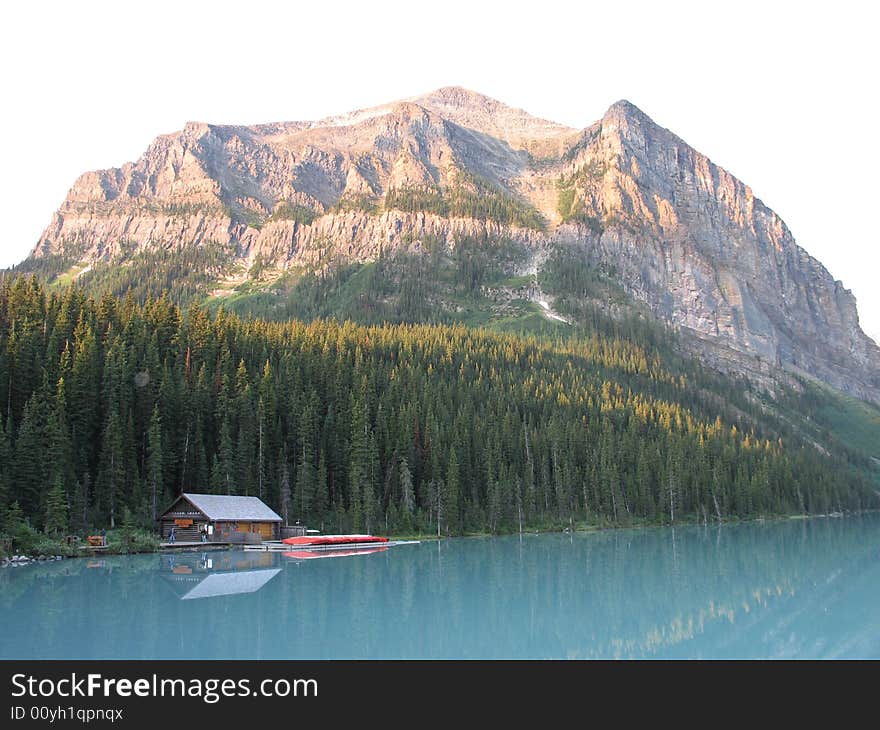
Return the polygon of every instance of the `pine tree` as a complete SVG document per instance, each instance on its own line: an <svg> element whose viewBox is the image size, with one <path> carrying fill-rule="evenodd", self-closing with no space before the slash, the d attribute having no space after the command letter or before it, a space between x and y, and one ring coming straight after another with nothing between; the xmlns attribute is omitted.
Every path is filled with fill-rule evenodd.
<svg viewBox="0 0 880 730"><path fill-rule="evenodd" d="M150 512L153 522L158 518L159 510L159 505L165 501L163 473L163 457L161 431L161 417L157 404L154 408L150 418L148 437L147 458L147 480L150 505Z"/></svg>
<svg viewBox="0 0 880 730"><path fill-rule="evenodd" d="M0 416L0 514L3 514L9 505L10 489L10 470L12 451L3 422L3 418Z"/></svg>
<svg viewBox="0 0 880 730"><path fill-rule="evenodd" d="M46 454L48 444L45 431L45 425L48 420L48 408L39 390L26 402L15 446L15 456L12 467L12 482L15 486L15 497L26 515L39 515L41 511L42 499L48 476Z"/></svg>
<svg viewBox="0 0 880 730"><path fill-rule="evenodd" d="M300 417L298 438L299 446L296 481L297 503L297 508L300 518L304 523L308 522L311 512L316 489L316 476L314 446L314 413L310 403L302 410Z"/></svg>
<svg viewBox="0 0 880 730"><path fill-rule="evenodd" d="M96 485L99 491L97 499L103 511L108 517L111 529L115 528L118 510L125 485L125 469L123 447L123 438L118 415L115 411L110 414L102 439L101 468Z"/></svg>
<svg viewBox="0 0 880 730"><path fill-rule="evenodd" d="M214 481L215 490L218 494L233 495L233 476L236 470L234 450L230 427L229 418L224 414L222 421L217 455L215 459L216 477Z"/></svg>
<svg viewBox="0 0 880 730"><path fill-rule="evenodd" d="M321 451L319 456L316 483L314 503L314 514L319 518L322 524L325 515L329 507L328 468L327 460L325 452Z"/></svg>
<svg viewBox="0 0 880 730"><path fill-rule="evenodd" d="M670 516L670 523L675 523L675 508L678 497L679 489L679 468L674 450L670 449L667 462L666 477L667 502Z"/></svg>
<svg viewBox="0 0 880 730"><path fill-rule="evenodd" d="M48 454L52 485L59 480L66 495L72 490L75 480L73 446L71 442L68 421L68 408L65 382L62 376L57 383L55 400L47 426Z"/></svg>
<svg viewBox="0 0 880 730"><path fill-rule="evenodd" d="M68 529L68 505L66 493L60 475L58 475L53 486L47 494L46 503L46 513L44 530L48 535L59 536L67 533Z"/></svg>
<svg viewBox="0 0 880 730"><path fill-rule="evenodd" d="M3 533L7 535L14 536L26 522L23 510L17 500L8 507L3 516Z"/></svg>
<svg viewBox="0 0 880 730"><path fill-rule="evenodd" d="M415 497L412 477L408 463L405 457L401 457L399 461L400 509L405 518L407 527L411 529L415 508Z"/></svg>
<svg viewBox="0 0 880 730"><path fill-rule="evenodd" d="M364 519L364 499L371 500L372 494L369 483L370 475L370 436L366 410L366 405L362 399L356 399L352 407L351 452L349 468L349 510L352 523L352 529L356 531L363 529Z"/></svg>
<svg viewBox="0 0 880 730"><path fill-rule="evenodd" d="M435 524L438 539L441 537L442 527L446 519L446 507L444 503L444 486L441 480L437 479L432 479L428 485L429 507L431 519Z"/></svg>
<svg viewBox="0 0 880 730"><path fill-rule="evenodd" d="M87 471L82 480L78 479L76 480L70 502L70 524L75 531L86 532L89 524L90 475Z"/></svg>
<svg viewBox="0 0 880 730"><path fill-rule="evenodd" d="M455 533L461 532L459 499L460 491L460 472L457 451L453 448L450 452L447 467L443 498L445 504L446 526L447 532L451 531Z"/></svg>
<svg viewBox="0 0 880 730"><path fill-rule="evenodd" d="M367 466L367 476L361 492L361 500L364 523L368 533L374 529L377 521L378 509L376 494L376 484L378 483L379 459L375 434L371 432L368 443Z"/></svg>
<svg viewBox="0 0 880 730"><path fill-rule="evenodd" d="M96 447L99 443L100 423L100 411L96 406L100 401L101 355L98 346L93 323L85 310L81 310L74 333L75 347L68 394L70 417L71 437L76 453L76 473L81 474L87 470L96 452Z"/></svg>
<svg viewBox="0 0 880 730"><path fill-rule="evenodd" d="M283 517L285 526L289 524L291 505L291 487L289 470L286 455L282 455L280 459L281 468L279 494L280 492L280 502L281 516Z"/></svg>

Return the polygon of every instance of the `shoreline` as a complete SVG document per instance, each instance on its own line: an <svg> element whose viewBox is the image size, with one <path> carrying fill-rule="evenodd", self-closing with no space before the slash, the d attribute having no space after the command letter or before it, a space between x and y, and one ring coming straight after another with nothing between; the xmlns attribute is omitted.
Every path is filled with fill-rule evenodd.
<svg viewBox="0 0 880 730"><path fill-rule="evenodd" d="M721 520L716 519L705 521L701 519L693 520L683 520L672 523L635 523L627 525L586 525L582 523L571 527L524 528L521 531L517 530L494 533L486 532L469 532L453 535L420 534L416 533L396 534L389 533L388 537L401 540L417 540L426 542L458 538L473 538L502 537L516 535L531 535L557 533L565 534L602 532L618 530L634 530L702 526L707 527L712 526L717 527L728 525L796 520L826 519L851 517L880 512L880 509L867 509L853 512L840 512L813 514L805 513L736 518L732 517Z"/></svg>
<svg viewBox="0 0 880 730"><path fill-rule="evenodd" d="M797 520L828 519L852 517L880 512L878 509L853 512L839 512L816 514L803 513L744 518L729 518L722 520L684 520L674 523L648 523L625 525L576 525L569 527L524 528L520 531L509 531L496 533L472 532L454 535L419 534L415 533L398 534L388 533L389 539L428 542L462 538L489 538L522 535L593 533L621 530L661 529L666 528L703 526L703 527ZM161 546L154 550L112 551L93 551L88 554L35 556L23 554L13 554L0 559L0 568L12 567L80 558L92 558L96 555L125 555L197 552L217 552L234 550L236 546L206 543L201 545Z"/></svg>

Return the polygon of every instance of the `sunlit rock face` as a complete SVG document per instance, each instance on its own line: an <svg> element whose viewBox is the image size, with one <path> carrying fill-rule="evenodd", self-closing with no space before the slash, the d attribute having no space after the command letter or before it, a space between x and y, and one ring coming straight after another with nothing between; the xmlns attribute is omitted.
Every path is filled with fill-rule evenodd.
<svg viewBox="0 0 880 730"><path fill-rule="evenodd" d="M76 181L31 255L66 254L87 265L98 260L121 261L141 250L219 244L232 260L253 261L257 255L279 269L318 265L334 256L364 261L401 246L417 250L427 237L453 245L462 236L507 236L539 250L558 243L583 247L598 264L615 273L626 290L662 319L678 327L711 364L768 382L781 369L806 373L854 395L880 403L880 349L860 330L854 297L796 243L782 220L753 195L751 189L624 100L611 106L601 120L580 131L547 121L465 89L447 88L419 97L314 122L292 122L243 127L188 123L182 131L158 137L138 161L113 169L85 173ZM461 189L492 191L542 215L545 224L527 226L435 212L403 212L385 204L389 191L422 190L442 195Z"/></svg>

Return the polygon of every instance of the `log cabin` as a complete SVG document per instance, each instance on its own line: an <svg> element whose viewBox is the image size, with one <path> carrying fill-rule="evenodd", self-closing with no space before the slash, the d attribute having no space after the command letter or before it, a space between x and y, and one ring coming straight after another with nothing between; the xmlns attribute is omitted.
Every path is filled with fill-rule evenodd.
<svg viewBox="0 0 880 730"><path fill-rule="evenodd" d="M177 542L200 542L202 530L207 529L209 541L218 542L251 543L279 539L282 518L257 497L190 493L182 493L158 518L161 538L167 541L173 526Z"/></svg>

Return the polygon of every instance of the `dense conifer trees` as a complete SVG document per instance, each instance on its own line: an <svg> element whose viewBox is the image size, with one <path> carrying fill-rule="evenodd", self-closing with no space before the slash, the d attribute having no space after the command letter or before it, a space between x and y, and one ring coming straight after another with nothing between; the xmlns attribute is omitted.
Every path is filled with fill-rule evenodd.
<svg viewBox="0 0 880 730"><path fill-rule="evenodd" d="M181 490L258 495L289 518L329 530L460 533L577 524L661 523L793 512L826 512L876 506L876 496L847 460L780 431L755 408L751 414L694 385L653 350L604 334L553 341L443 325L359 325L329 321L277 323L239 319L221 310L212 316L196 305L183 312L166 299L88 299L77 287L51 294L33 278L17 277L0 282L0 506L5 514L21 512L35 526L52 532L123 523L127 515L145 525Z"/></svg>

